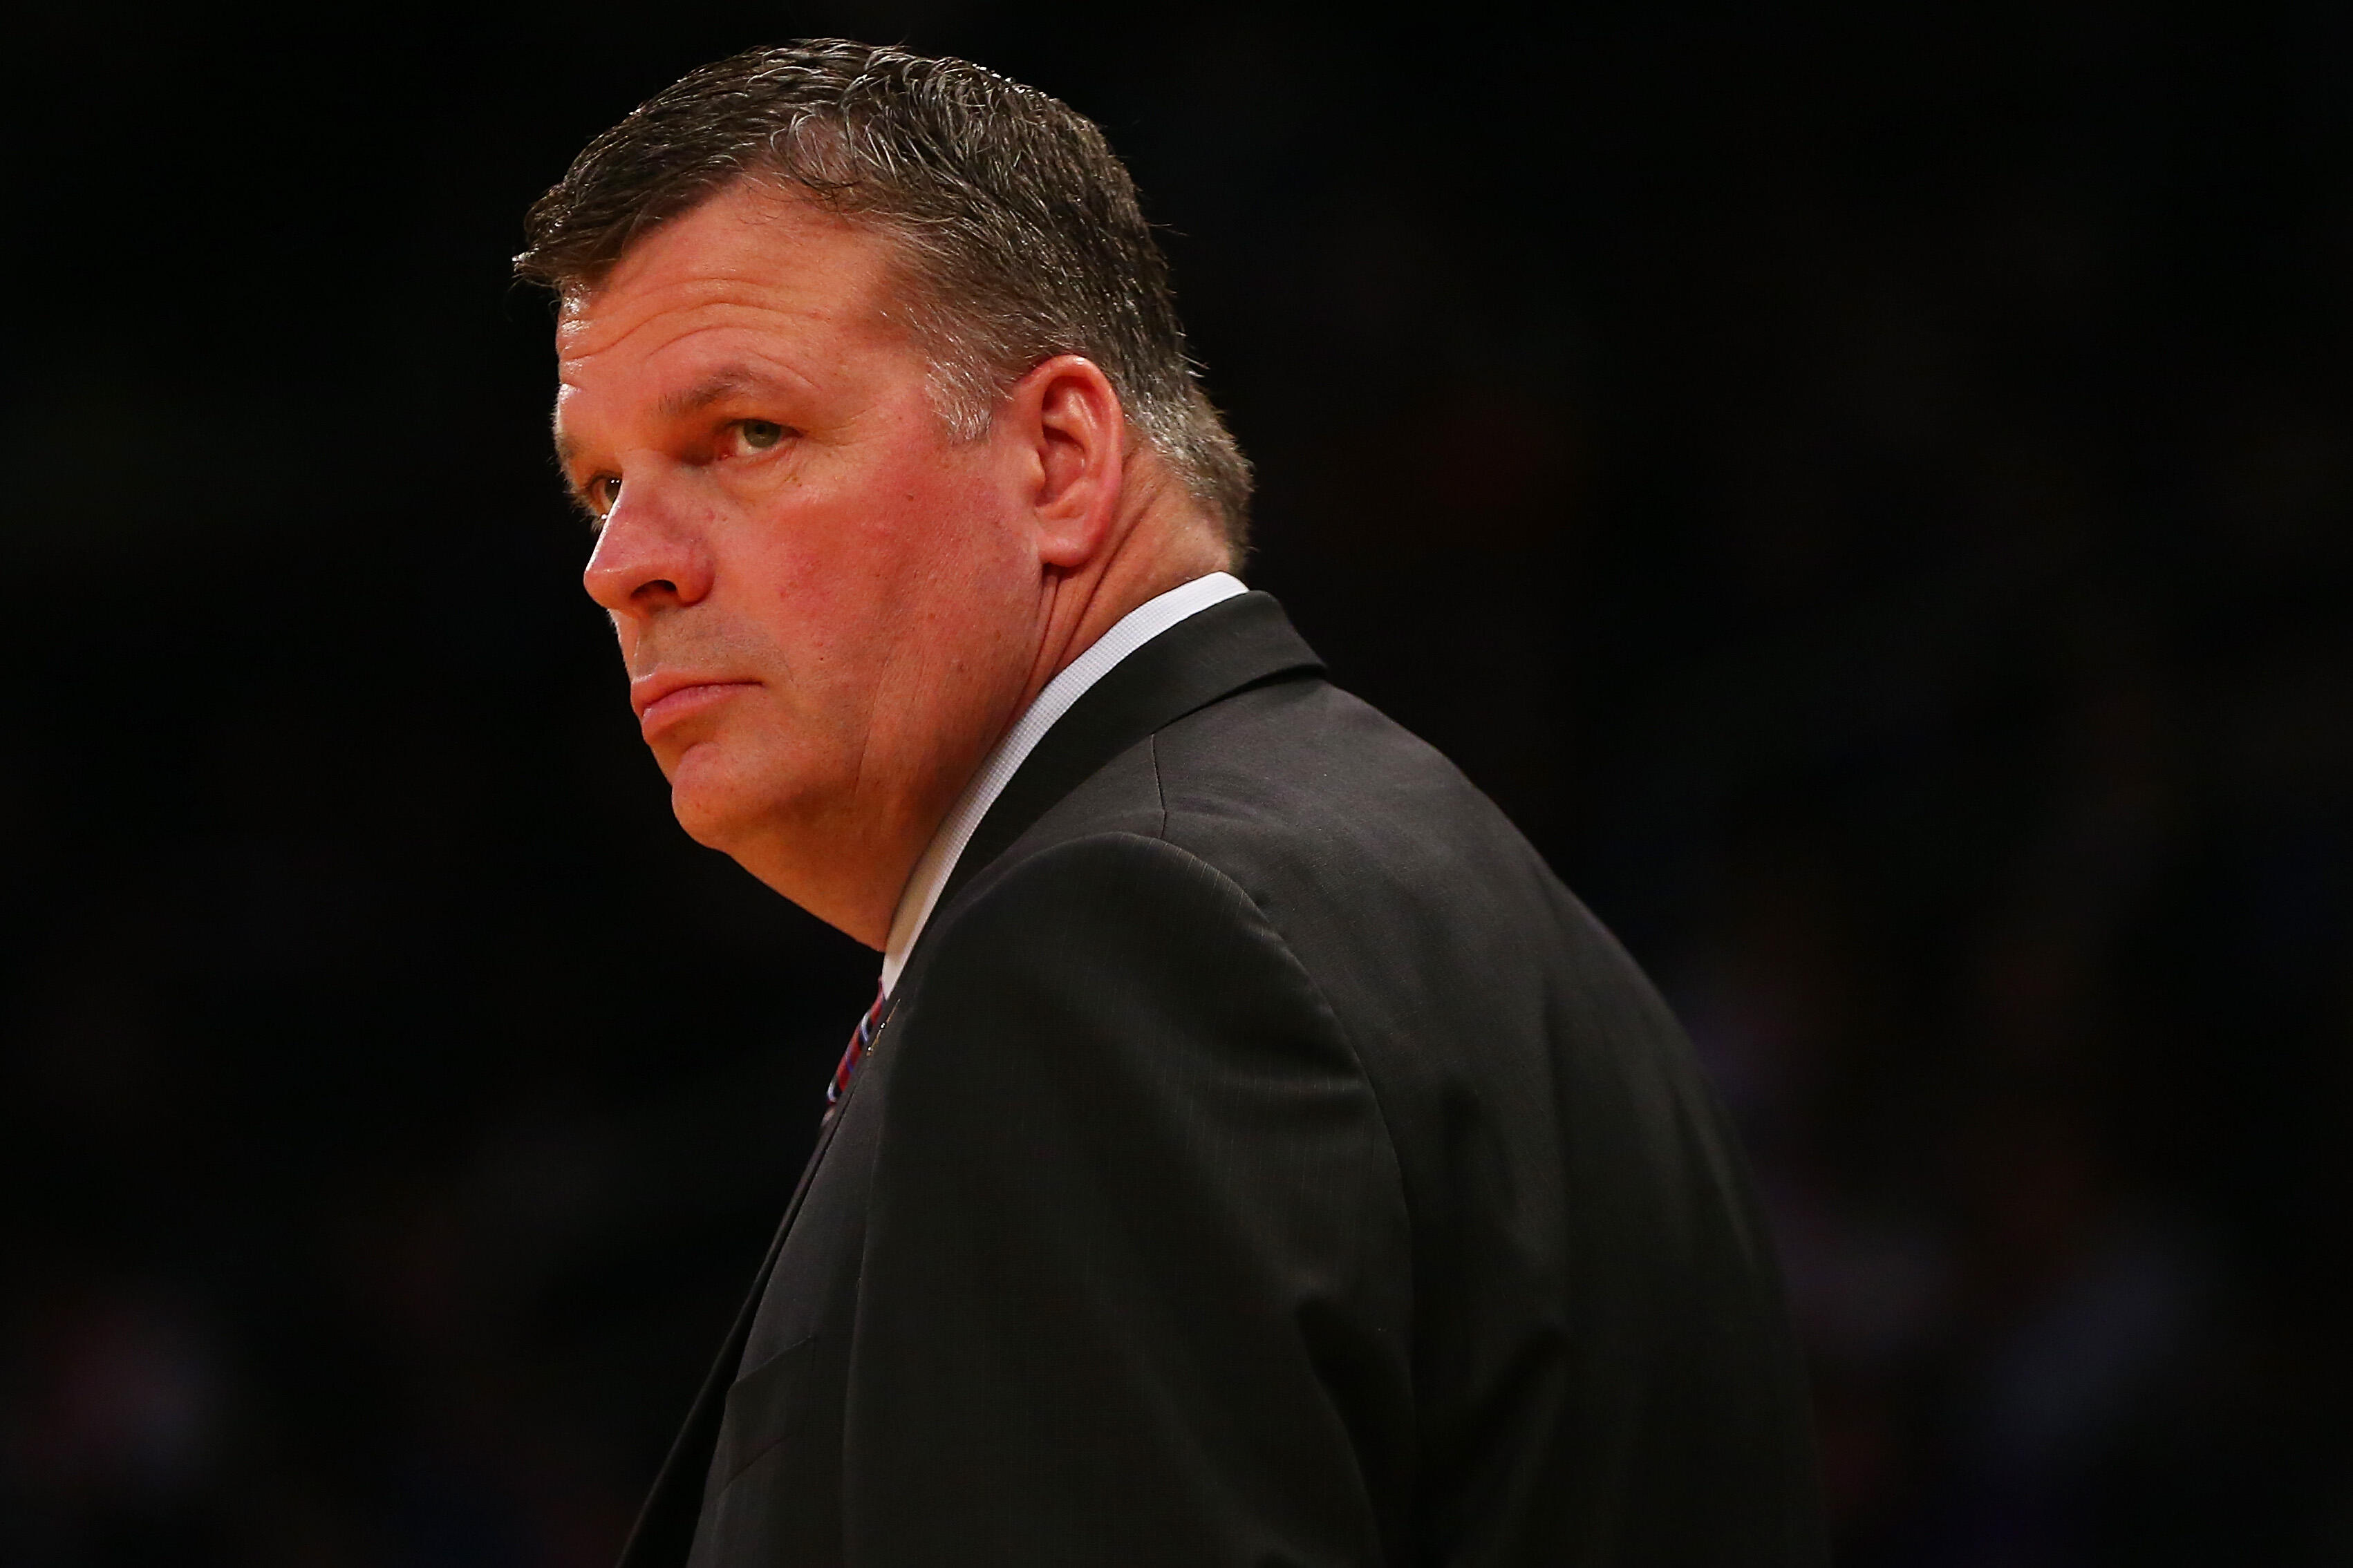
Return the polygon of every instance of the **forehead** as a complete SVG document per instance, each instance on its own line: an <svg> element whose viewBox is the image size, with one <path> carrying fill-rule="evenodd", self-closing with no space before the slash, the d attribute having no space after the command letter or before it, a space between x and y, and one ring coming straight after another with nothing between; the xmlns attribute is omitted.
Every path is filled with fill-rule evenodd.
<svg viewBox="0 0 2353 1568"><path fill-rule="evenodd" d="M597 287L565 299L558 317L559 423L569 424L637 395L658 397L667 383L695 377L718 361L749 361L754 369L797 382L856 374L863 361L905 357L913 351L889 304L895 287L894 249L890 238L765 184L740 181L636 243Z"/></svg>

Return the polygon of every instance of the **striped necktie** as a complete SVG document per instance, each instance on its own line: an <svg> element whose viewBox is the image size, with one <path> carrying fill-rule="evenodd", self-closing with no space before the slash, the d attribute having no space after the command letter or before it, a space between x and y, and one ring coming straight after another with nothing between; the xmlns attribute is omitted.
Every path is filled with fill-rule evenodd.
<svg viewBox="0 0 2353 1568"><path fill-rule="evenodd" d="M838 1066L827 1093L828 1106L837 1104L845 1093L881 1024L887 996L878 981L876 998L856 1026Z"/></svg>

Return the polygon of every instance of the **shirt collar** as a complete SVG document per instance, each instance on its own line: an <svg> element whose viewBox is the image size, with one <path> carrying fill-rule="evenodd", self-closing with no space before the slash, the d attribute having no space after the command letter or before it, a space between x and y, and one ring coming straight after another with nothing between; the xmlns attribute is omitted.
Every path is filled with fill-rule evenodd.
<svg viewBox="0 0 2353 1568"><path fill-rule="evenodd" d="M1248 590L1233 574L1219 571L1159 595L1131 611L1054 677L992 749L944 820L914 867L895 910L884 952L881 983L886 994L892 989L974 831L1025 760L1053 725L1083 694L1136 649L1195 614Z"/></svg>

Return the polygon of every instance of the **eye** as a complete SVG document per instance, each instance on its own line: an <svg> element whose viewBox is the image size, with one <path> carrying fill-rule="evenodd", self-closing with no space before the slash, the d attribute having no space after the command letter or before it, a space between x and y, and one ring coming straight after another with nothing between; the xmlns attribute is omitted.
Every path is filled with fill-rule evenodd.
<svg viewBox="0 0 2353 1568"><path fill-rule="evenodd" d="M760 419L746 419L734 422L739 437L744 447L754 450L765 450L776 447L786 434L786 427L777 422Z"/></svg>
<svg viewBox="0 0 2353 1568"><path fill-rule="evenodd" d="M599 475L588 481L584 492L589 510L600 519L609 513L617 503L622 485L622 479L617 475Z"/></svg>

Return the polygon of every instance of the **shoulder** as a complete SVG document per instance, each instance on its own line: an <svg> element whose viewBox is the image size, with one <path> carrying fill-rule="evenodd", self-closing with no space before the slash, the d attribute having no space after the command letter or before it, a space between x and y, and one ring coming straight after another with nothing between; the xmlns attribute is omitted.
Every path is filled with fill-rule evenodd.
<svg viewBox="0 0 2353 1568"><path fill-rule="evenodd" d="M991 1014L1120 1010L1142 1007L1198 1013L1248 997L1261 1011L1271 1002L1315 1012L1312 984L1289 945L1239 883L1213 864L1154 833L1113 826L1069 836L1002 858L950 910L920 970L911 970L918 1013L944 1008L965 1012L976 1001L991 1002Z"/></svg>
<svg viewBox="0 0 2353 1568"><path fill-rule="evenodd" d="M1241 941L1298 970L1344 1022L1376 1076L1410 1058L1423 1068L1510 1051L1541 1055L1549 1037L1638 1037L1641 1053L1677 1032L1641 972L1492 801L1439 752L1362 700L1315 677L1247 688L1150 731L1071 790L965 887L926 937L917 965L976 976L1045 942L1050 931L1099 974L1171 963Z"/></svg>
<svg viewBox="0 0 2353 1568"><path fill-rule="evenodd" d="M1441 972L1483 993L1577 952L1615 948L1504 812L1440 752L1363 700L1319 680L1254 691L1168 726L1153 738L1162 837L1218 867L1240 885L1311 966L1336 987L1391 987L1411 977L1433 983ZM1416 1006L1453 1007L1451 994L1420 998Z"/></svg>
<svg viewBox="0 0 2353 1568"><path fill-rule="evenodd" d="M1202 921L1237 923L1273 935L1313 972L1344 990L1403 951L1451 950L1484 963L1525 945L1587 947L1608 940L1499 809L1442 754L1368 704L1318 678L1278 681L1241 690L1145 733L1069 792L961 889L927 941L938 956L995 931L1014 941L1035 924L1014 911L1034 901L1088 902L1102 920L1169 929Z"/></svg>
<svg viewBox="0 0 2353 1568"><path fill-rule="evenodd" d="M1246 852L1346 856L1365 869L1422 858L1437 870L1482 848L1521 858L1533 854L1493 803L1435 748L1363 700L1321 679L1257 689L1181 719L1153 736L1152 757L1170 837L1216 856Z"/></svg>
<svg viewBox="0 0 2353 1568"><path fill-rule="evenodd" d="M1364 701L1318 678L1280 681L1246 689L1157 728L1124 749L1053 805L973 884L1002 879L1030 858L1077 840L1118 834L1160 841L1217 868L1255 896L1261 868L1310 863L1366 882L1400 881L1440 893L1459 886L1467 862L1507 862L1523 874L1544 875L1539 858L1493 804L1438 751Z"/></svg>

